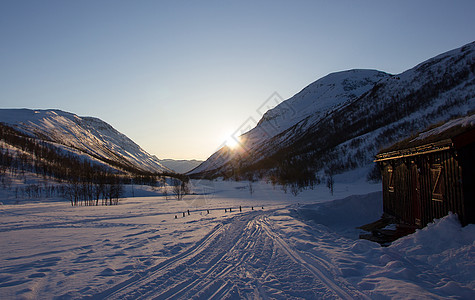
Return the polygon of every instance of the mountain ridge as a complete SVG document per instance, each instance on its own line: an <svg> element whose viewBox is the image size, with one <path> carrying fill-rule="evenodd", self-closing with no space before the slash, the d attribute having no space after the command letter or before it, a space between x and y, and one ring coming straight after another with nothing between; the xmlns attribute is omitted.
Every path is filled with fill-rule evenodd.
<svg viewBox="0 0 475 300"><path fill-rule="evenodd" d="M195 168L200 164L204 161L192 159L188 160L184 159L179 160L177 159L159 159L160 163L164 166L177 173L183 174Z"/></svg>
<svg viewBox="0 0 475 300"><path fill-rule="evenodd" d="M245 133L240 138L240 143L246 151L251 151L266 143L271 141L277 134L282 134L299 123L302 131L312 118L319 117L314 114L322 115L339 106L360 96L371 88L373 84L386 77L391 75L381 71L373 70L353 69L329 74L321 78L310 84L295 95L274 108L265 112L256 127ZM224 147L219 150L200 166L190 172L190 174L201 172L227 162L231 159L229 149ZM310 103L307 103L309 99L316 99ZM211 165L206 165L207 161Z"/></svg>
<svg viewBox="0 0 475 300"><path fill-rule="evenodd" d="M59 144L76 150L108 164L112 161L128 167L147 172L170 172L170 170L160 164L158 158L149 154L138 145L126 136L115 129L109 124L96 117L81 117L75 114L56 109L45 110L43 109L0 109L0 122L13 127L27 135L43 140Z"/></svg>
<svg viewBox="0 0 475 300"><path fill-rule="evenodd" d="M423 129L433 123L449 119L452 115L463 115L475 109L475 42L462 47L443 53L425 61L406 71L395 75L387 74L373 84L367 85L368 89L360 95L345 101L341 99L330 99L329 102L336 102L340 104L323 111L316 111L292 125L260 143L248 144L245 139L252 131L265 130L266 113L255 128L241 136L242 148L238 151L223 147L197 168L189 173L193 176L211 178L222 176L239 178L260 177L272 177L283 183L299 178L311 177L324 171L337 172L370 165L374 156L379 148L395 142L412 133ZM278 105L274 110L283 108L292 109L292 103L298 95L322 79L320 79L305 88L299 93ZM337 72L341 75L346 73Z"/></svg>

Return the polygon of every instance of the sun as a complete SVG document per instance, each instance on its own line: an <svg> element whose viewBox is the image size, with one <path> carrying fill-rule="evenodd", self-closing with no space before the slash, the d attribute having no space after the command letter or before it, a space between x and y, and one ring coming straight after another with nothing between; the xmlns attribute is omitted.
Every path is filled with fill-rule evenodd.
<svg viewBox="0 0 475 300"><path fill-rule="evenodd" d="M226 143L226 146L232 149L236 148L239 144L239 140L238 140L239 138L233 136L229 136L226 140L225 145Z"/></svg>

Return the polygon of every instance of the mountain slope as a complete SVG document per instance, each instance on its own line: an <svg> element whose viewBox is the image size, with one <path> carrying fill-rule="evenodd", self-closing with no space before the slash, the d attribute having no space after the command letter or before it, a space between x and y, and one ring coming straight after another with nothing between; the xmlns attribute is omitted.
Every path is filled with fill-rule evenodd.
<svg viewBox="0 0 475 300"><path fill-rule="evenodd" d="M190 173L197 173L204 172L219 168L231 160L246 154L258 152L277 135L293 127L297 127L301 130L305 130L317 120L336 108L357 98L372 88L376 82L391 75L383 72L372 70L351 70L330 74L316 81L291 98L265 113L255 128L252 129L239 138L242 146L232 151L228 148L224 147L214 154L200 166Z"/></svg>
<svg viewBox="0 0 475 300"><path fill-rule="evenodd" d="M114 162L125 167L150 172L161 172L170 170L162 165L156 157L149 154L126 136L116 130L111 126L105 122L97 118L89 117L80 117L74 114L58 110L40 110L18 109L0 109L0 122L4 123L30 136L43 140L55 143L70 149L68 150L85 154L97 160L108 163Z"/></svg>
<svg viewBox="0 0 475 300"><path fill-rule="evenodd" d="M338 172L371 164L373 157L381 147L387 146L414 132L419 131L434 123L449 119L452 115L463 115L475 109L475 42L428 60L405 72L392 76L379 76L379 81L365 85L366 91L349 99L336 93L319 106L328 108L321 111L311 111L307 116L299 115L300 120L291 126L283 118L277 122L283 130L269 138L258 138L254 141L255 131L267 132L265 123L276 118L274 111L290 111L296 106L298 94L265 114L257 126L252 130L241 137L242 148L236 149L223 148L213 155L204 163L192 172L196 176L212 177L221 176L245 177L265 174L277 177L284 182L307 177L320 171ZM310 107L321 99L309 96L300 103L299 107ZM301 93L318 83L318 81L304 89ZM344 75L349 75L344 72L330 75ZM340 76L334 86L342 82Z"/></svg>

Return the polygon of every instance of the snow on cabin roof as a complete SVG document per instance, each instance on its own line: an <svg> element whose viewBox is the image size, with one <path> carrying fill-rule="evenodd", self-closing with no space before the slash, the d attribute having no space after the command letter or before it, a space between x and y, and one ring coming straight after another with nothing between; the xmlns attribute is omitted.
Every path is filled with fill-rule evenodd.
<svg viewBox="0 0 475 300"><path fill-rule="evenodd" d="M397 143L379 152L376 156L376 161L380 161L423 154L424 153L440 151L452 148L453 147L457 149L471 143L475 142L475 112L473 114L451 120L441 124L438 124L414 136Z"/></svg>
<svg viewBox="0 0 475 300"><path fill-rule="evenodd" d="M417 137L413 139L413 141L420 140L426 140L432 136L436 137L440 135L445 133L450 134L459 134L470 129L471 128L475 127L475 114L451 120L439 126L421 133ZM451 132L456 128L455 132Z"/></svg>

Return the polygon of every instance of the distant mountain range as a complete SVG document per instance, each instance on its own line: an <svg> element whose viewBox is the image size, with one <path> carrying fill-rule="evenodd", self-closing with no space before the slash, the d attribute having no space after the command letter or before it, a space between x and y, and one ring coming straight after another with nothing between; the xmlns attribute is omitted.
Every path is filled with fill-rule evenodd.
<svg viewBox="0 0 475 300"><path fill-rule="evenodd" d="M265 176L284 184L297 181L305 185L306 178L323 173L337 173L352 169L371 165L375 154L381 149L427 127L432 124L460 115L465 115L475 109L475 42L432 58L400 74L393 75L373 70L352 70L331 74L316 81L291 98L283 102L263 115L257 126L240 137L240 146L232 149L226 146L217 151L189 174L196 177L212 178L220 176L231 178L252 178Z"/></svg>
<svg viewBox="0 0 475 300"><path fill-rule="evenodd" d="M177 173L183 174L195 168L203 162L204 161L198 160L182 160L166 159L162 159L158 161L164 166L173 171Z"/></svg>
<svg viewBox="0 0 475 300"><path fill-rule="evenodd" d="M4 109L0 109L0 122L17 130L25 135L46 143L51 147L58 149L62 152L75 157L81 157L95 164L104 165L110 168L120 170L131 170L139 172L172 172L170 169L161 164L158 158L148 153L126 136L116 130L109 124L97 118L89 117L81 117L74 114L58 110ZM21 151L15 148L8 149L14 152Z"/></svg>

